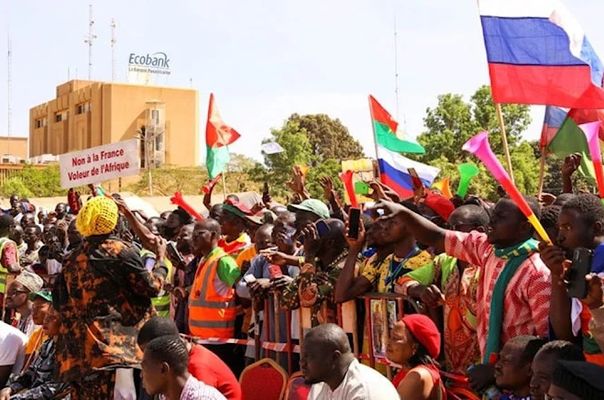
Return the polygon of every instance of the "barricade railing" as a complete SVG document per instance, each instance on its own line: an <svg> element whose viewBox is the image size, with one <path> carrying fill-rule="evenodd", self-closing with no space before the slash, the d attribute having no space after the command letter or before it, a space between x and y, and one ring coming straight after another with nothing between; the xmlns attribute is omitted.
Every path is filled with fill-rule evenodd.
<svg viewBox="0 0 604 400"><path fill-rule="evenodd" d="M253 318L255 323L253 338L242 339L238 338L205 338L183 335L189 341L201 344L232 344L246 346L254 346L254 357L256 361L264 357L268 357L280 362L280 354L286 353L286 367L289 374L294 373L294 354L299 354L302 349L302 339L307 331L312 328L312 317L310 308L304 307L294 310L287 310L281 307L280 302L281 292L269 292L268 296L263 300L262 320L256 310L257 300L252 301ZM391 377L391 369L385 353L390 331L395 322L404 316L404 296L397 294L387 294L369 293L354 300L337 305L336 319L338 324L350 337L354 354L359 360L368 362L371 367L375 368L377 364L386 366L387 376ZM359 302L364 308L364 323L360 326L356 307ZM297 334L294 338L292 322L297 321ZM366 344L365 350L362 344Z"/></svg>

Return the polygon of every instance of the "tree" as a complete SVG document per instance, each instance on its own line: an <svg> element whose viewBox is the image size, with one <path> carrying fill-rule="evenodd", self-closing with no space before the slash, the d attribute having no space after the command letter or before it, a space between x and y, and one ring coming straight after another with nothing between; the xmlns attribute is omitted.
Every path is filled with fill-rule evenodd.
<svg viewBox="0 0 604 400"><path fill-rule="evenodd" d="M45 197L65 195L66 190L61 187L60 180L60 173L58 165L52 165L40 168L36 166L26 165L24 168L16 173L4 183L0 189L0 193L4 196L9 196L14 193L24 197Z"/></svg>
<svg viewBox="0 0 604 400"><path fill-rule="evenodd" d="M234 153L230 153L230 160L227 166L227 173L245 173L254 168L258 163L257 161L249 157L242 154Z"/></svg>
<svg viewBox="0 0 604 400"><path fill-rule="evenodd" d="M351 136L347 128L341 123L339 119L332 119L325 114L305 115L292 114L286 123L296 123L307 135L310 143L315 165L329 159L341 160L350 159L356 159L364 156L362 147L358 141Z"/></svg>
<svg viewBox="0 0 604 400"><path fill-rule="evenodd" d="M453 189L459 180L457 165L470 160L480 165L481 174L472 181L471 192L494 199L496 191L496 183L480 163L471 154L461 151L463 144L482 129L490 132L489 141L494 152L503 163L503 148L501 132L489 86L481 86L471 97L469 102L464 101L461 95L448 93L438 97L437 107L427 109L424 121L426 131L419 136L418 141L426 148L426 154L416 157L420 161L441 168L441 177L450 177ZM531 122L528 105L502 105L502 111L507 133L515 179L520 190L526 193L535 194L538 188L538 158L530 144L521 140L521 136Z"/></svg>
<svg viewBox="0 0 604 400"><path fill-rule="evenodd" d="M280 129L272 129L270 138L264 139L262 143L275 142L282 146L285 152L276 154L264 155L264 166L258 165L249 172L252 178L258 182L265 181L269 182L274 195L283 197L290 193L286 183L291 179L293 166L297 165L309 167L307 178L307 186L312 196L318 197L323 193L317 180L323 176L329 175L335 178L341 170L340 161L346 159L354 159L363 157L363 152L361 146L349 133L347 129L338 119L334 120L323 114L301 116L297 114L292 114Z"/></svg>

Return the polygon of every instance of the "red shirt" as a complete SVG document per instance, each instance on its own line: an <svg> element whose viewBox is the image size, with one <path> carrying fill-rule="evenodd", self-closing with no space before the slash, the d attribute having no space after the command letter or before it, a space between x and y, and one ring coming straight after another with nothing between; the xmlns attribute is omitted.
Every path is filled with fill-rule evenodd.
<svg viewBox="0 0 604 400"><path fill-rule="evenodd" d="M533 253L521 265L510 281L505 291L504 308L501 342L505 343L511 338L522 335L548 336L548 317L551 293L551 285L550 272L540 258L538 253ZM445 242L445 249L447 254L479 267L480 275L477 290L477 334L482 356L484 355L488 333L488 323L492 297L495 285L507 261L496 256L494 247L488 243L486 234L475 232L467 233L447 231Z"/></svg>
<svg viewBox="0 0 604 400"><path fill-rule="evenodd" d="M242 394L240 385L233 373L225 363L215 354L201 345L193 345L189 354L189 359L188 370L194 377L206 384L215 388L220 392L229 400L242 400Z"/></svg>

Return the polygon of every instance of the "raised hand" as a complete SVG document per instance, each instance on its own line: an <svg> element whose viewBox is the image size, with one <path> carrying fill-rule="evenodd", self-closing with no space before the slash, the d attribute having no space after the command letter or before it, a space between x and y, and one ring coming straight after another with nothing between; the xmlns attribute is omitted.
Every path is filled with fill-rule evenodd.
<svg viewBox="0 0 604 400"><path fill-rule="evenodd" d="M335 196L335 193L334 186L332 178L328 176L323 176L325 177L321 177L319 181L322 188L323 188L324 194L324 198L329 202L331 202Z"/></svg>

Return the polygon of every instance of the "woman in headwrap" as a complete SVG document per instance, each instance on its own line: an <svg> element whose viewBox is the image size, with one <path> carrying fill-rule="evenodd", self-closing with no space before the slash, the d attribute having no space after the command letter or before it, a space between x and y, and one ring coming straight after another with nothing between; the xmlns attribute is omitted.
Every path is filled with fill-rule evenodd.
<svg viewBox="0 0 604 400"><path fill-rule="evenodd" d="M128 370L139 364L142 357L136 343L137 331L154 313L150 298L158 295L162 287L167 271L164 261L165 255L165 244L162 240L158 252L157 262L151 273L144 267L138 250L114 235L119 215L117 206L113 200L103 196L93 198L84 205L77 216L76 227L84 238L84 242L67 257L61 275L56 281L53 298L62 320L56 355L61 380L70 383L74 390L71 399L112 399L117 375L120 382L124 376L132 373Z"/></svg>
<svg viewBox="0 0 604 400"><path fill-rule="evenodd" d="M440 353L441 336L436 326L431 319L426 316L418 314L412 314L404 317L395 324L391 332L387 347L387 358L391 363L400 368L400 372L393 378L393 383L402 399L431 400L438 400L444 398L445 394L436 360Z"/></svg>

